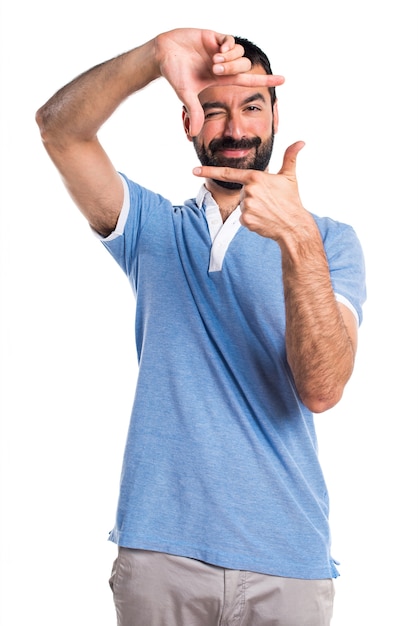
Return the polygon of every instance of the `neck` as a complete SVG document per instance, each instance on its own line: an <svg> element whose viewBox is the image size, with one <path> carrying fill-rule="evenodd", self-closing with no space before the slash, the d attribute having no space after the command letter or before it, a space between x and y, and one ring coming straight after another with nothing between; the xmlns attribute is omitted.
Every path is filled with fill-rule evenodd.
<svg viewBox="0 0 418 626"><path fill-rule="evenodd" d="M216 203L218 204L223 222L224 222L240 203L240 190L231 190L222 187L212 180L207 179L205 184L206 188L210 191Z"/></svg>

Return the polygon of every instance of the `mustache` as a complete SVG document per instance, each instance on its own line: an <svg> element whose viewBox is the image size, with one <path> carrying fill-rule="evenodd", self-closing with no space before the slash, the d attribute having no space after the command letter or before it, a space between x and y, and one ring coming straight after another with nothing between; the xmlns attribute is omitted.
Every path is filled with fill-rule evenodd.
<svg viewBox="0 0 418 626"><path fill-rule="evenodd" d="M231 137L223 137L219 138L214 138L209 144L208 149L213 153L219 150L226 149L237 149L235 150L257 148L261 145L261 140L259 137L249 138L245 138L237 140Z"/></svg>

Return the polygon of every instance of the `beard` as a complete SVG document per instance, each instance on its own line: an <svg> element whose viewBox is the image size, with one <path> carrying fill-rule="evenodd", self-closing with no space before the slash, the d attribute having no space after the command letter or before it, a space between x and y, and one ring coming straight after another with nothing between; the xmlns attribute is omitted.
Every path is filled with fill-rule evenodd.
<svg viewBox="0 0 418 626"><path fill-rule="evenodd" d="M206 149L203 144L199 144L197 138L193 138L193 142L197 156L203 166L223 166L241 169L253 169L262 171L266 170L270 160L273 149L274 139L273 131L270 137L265 143L258 137L236 140L231 137L214 138ZM238 158L227 158L222 155L218 151L225 149L253 149L255 150L254 154ZM222 187L233 190L238 190L242 188L242 184L233 182L211 179L216 183Z"/></svg>

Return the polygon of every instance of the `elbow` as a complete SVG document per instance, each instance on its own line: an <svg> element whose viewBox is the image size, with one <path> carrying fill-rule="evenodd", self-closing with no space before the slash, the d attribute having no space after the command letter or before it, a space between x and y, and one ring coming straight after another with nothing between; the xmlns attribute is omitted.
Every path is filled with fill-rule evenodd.
<svg viewBox="0 0 418 626"><path fill-rule="evenodd" d="M44 107L41 107L41 108L37 110L35 116L35 120L38 126L43 143L46 144L47 142L47 136L46 127L47 127L45 114Z"/></svg>
<svg viewBox="0 0 418 626"><path fill-rule="evenodd" d="M52 110L48 103L37 109L35 116L35 120L40 132L40 136L44 147L55 164L60 156L70 145L67 135L56 119Z"/></svg>
<svg viewBox="0 0 418 626"><path fill-rule="evenodd" d="M35 116L35 120L39 128L41 129L44 127L45 117L45 107L43 104L36 112Z"/></svg>
<svg viewBox="0 0 418 626"><path fill-rule="evenodd" d="M330 394L327 396L322 396L312 395L301 397L303 404L313 413L319 414L327 411L332 408L341 400L342 394Z"/></svg>
<svg viewBox="0 0 418 626"><path fill-rule="evenodd" d="M35 120L37 124L40 131L42 140L46 143L48 134L47 130L48 128L48 115L47 110L45 105L41 106L36 112L35 116Z"/></svg>
<svg viewBox="0 0 418 626"><path fill-rule="evenodd" d="M332 408L339 403L343 395L345 387L351 376L354 364L354 359L350 359L340 367L333 370L318 367L314 373L298 372L294 376L295 383L300 399L307 408L314 413L322 413Z"/></svg>
<svg viewBox="0 0 418 626"><path fill-rule="evenodd" d="M54 107L47 102L36 111L35 120L38 126L42 140L45 145L53 145L57 144L59 145L62 140L62 126L60 126L54 112Z"/></svg>
<svg viewBox="0 0 418 626"><path fill-rule="evenodd" d="M318 389L308 390L306 389L298 393L304 405L311 411L317 414L322 413L334 407L341 400L345 386L334 385L332 389L319 391Z"/></svg>

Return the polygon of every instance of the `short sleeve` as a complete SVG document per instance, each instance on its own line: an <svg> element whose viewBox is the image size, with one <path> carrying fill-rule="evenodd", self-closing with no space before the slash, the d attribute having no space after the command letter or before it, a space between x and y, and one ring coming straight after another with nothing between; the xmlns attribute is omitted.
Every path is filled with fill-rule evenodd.
<svg viewBox="0 0 418 626"><path fill-rule="evenodd" d="M322 233L324 245L329 265L331 280L336 299L350 308L356 316L360 326L363 318L363 306L367 296L365 274L365 262L362 247L355 231L351 226L334 221L328 218L321 218L318 225Z"/></svg>

